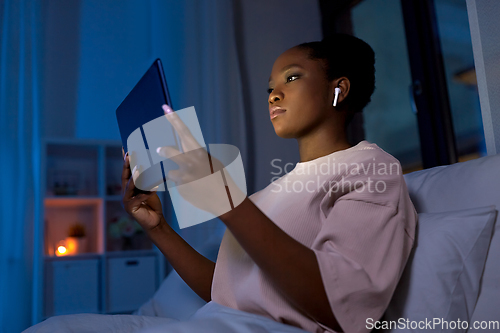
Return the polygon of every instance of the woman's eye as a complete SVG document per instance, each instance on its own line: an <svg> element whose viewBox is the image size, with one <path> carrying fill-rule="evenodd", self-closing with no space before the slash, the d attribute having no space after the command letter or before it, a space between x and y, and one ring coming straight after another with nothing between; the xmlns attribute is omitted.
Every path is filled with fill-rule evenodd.
<svg viewBox="0 0 500 333"><path fill-rule="evenodd" d="M299 79L300 75L291 75L287 77L286 81L287 83L290 82L295 81L298 77ZM267 91L268 95L269 94L274 90L272 88L268 88Z"/></svg>

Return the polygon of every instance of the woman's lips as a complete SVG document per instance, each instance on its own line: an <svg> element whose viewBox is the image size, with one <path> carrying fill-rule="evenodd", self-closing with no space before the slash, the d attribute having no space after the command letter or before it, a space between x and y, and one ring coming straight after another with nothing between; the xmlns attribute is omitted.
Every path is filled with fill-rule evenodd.
<svg viewBox="0 0 500 333"><path fill-rule="evenodd" d="M277 117L277 116L286 112L286 110L284 109L273 107L270 111L270 118L271 120Z"/></svg>

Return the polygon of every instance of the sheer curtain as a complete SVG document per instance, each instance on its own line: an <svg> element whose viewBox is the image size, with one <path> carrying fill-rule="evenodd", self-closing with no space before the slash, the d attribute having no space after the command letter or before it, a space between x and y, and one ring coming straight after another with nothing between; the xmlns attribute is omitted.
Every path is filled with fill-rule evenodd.
<svg viewBox="0 0 500 333"><path fill-rule="evenodd" d="M251 160L247 152L247 131L240 73L235 35L233 0L206 1L190 0L177 1L167 0L104 2L96 0L87 0L80 3L78 47L79 61L77 91L75 136L80 138L119 139L114 110L153 61L157 58L161 58L175 111L194 105L206 143L222 143L235 145L240 149L246 171ZM221 234L225 227L219 222L213 221L179 231L191 244L198 245L211 234ZM166 206L174 227L177 223L166 193Z"/></svg>
<svg viewBox="0 0 500 333"><path fill-rule="evenodd" d="M43 286L33 285L33 275L40 271L39 258L33 258L33 253L43 235L43 230L37 230L41 217L36 214L40 209L40 141L43 136L58 136L94 139L119 139L114 110L146 68L159 56L163 62L175 110L195 105L206 143L223 143L235 145L240 149L246 171L253 160L247 153L247 133L239 65L234 29L233 4L232 0L205 1L189 0L181 1L167 0L105 2L94 0L67 2L41 2L34 0L0 0L1 53L0 58L0 150L4 176L0 183L2 198L0 205L0 332L19 332L38 319L40 302L31 301L43 296ZM198 248L209 238L220 238L225 228L219 220L180 230L181 235ZM68 5L78 18L78 22L70 21L78 27L63 30L67 20L54 20L54 15L63 15ZM175 226L175 214L167 202L168 213ZM68 65L77 75L64 74ZM74 39L76 47L63 42ZM50 103L54 98L63 99L61 103ZM73 58L66 58L67 53L76 54ZM62 86L66 87L65 94L59 93ZM42 81L36 75L43 72ZM38 81L44 88L38 90ZM59 131L60 126L69 130ZM64 33L61 42L59 34Z"/></svg>
<svg viewBox="0 0 500 333"><path fill-rule="evenodd" d="M153 16L152 27L153 41L152 52L163 56L162 58L171 60L165 66L165 70L172 74L174 110L194 105L206 143L219 143L232 144L239 148L246 173L254 160L249 156L246 114L243 99L242 83L238 59L235 31L234 1L228 0L208 1L186 0L180 4L173 1L167 2L154 0L152 12L165 14ZM180 233L189 243L200 246L208 239L220 238L226 227L216 219L196 226L181 230ZM174 70L174 66L180 66L183 71ZM176 219L172 212L171 218Z"/></svg>
<svg viewBox="0 0 500 333"><path fill-rule="evenodd" d="M0 2L1 32L0 71L0 152L3 176L0 185L1 198L0 205L0 332L20 332L31 323L31 316L33 248L37 244L34 235L34 222L37 217L34 213L40 204L35 195L38 191L39 169L40 117L38 87L38 58L39 8L36 0L4 0Z"/></svg>
<svg viewBox="0 0 500 333"><path fill-rule="evenodd" d="M247 152L247 130L235 34L234 5L232 0L203 1L195 0L173 1L156 0L144 1L130 0L118 2L103 2L99 0L87 0L80 3L78 87L75 136L82 138L119 139L114 110L153 61L161 57L174 111L194 105L206 143L222 143L235 145L239 148L246 171L251 160ZM224 229L220 221L214 220L178 232L191 244L200 245L211 235L221 235ZM166 209L175 227L176 220L166 192Z"/></svg>

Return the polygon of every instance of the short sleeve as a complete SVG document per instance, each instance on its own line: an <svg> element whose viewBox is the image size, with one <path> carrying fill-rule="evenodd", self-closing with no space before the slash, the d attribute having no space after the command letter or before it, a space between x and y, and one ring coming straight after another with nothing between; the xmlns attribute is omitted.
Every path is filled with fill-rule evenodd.
<svg viewBox="0 0 500 333"><path fill-rule="evenodd" d="M326 293L333 313L344 332L368 332L367 319L379 320L387 307L401 275L413 245L413 234L416 222L416 213L408 195L402 175L374 175L369 180L366 176L356 175L348 178L357 187L339 194L330 192L324 197L320 205L321 215L323 219L321 229L314 242L312 248L316 256ZM373 187L378 181L379 187ZM368 189L369 181L372 187Z"/></svg>

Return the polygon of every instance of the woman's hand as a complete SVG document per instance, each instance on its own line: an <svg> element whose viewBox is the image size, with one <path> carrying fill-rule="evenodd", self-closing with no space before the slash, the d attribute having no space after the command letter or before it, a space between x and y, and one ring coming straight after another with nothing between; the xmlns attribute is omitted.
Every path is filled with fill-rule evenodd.
<svg viewBox="0 0 500 333"><path fill-rule="evenodd" d="M128 153L124 158L122 177L122 201L125 209L145 230L152 241L165 256L167 260L194 292L207 302L211 301L211 288L215 267L215 263L209 260L197 252L170 227L163 217L161 203L156 192L144 192L136 188L134 182L130 168L130 162Z"/></svg>
<svg viewBox="0 0 500 333"><path fill-rule="evenodd" d="M136 189L130 168L130 159L129 154L125 155L122 147L122 155L124 156L124 160L122 174L122 202L126 212L140 224L146 232L150 231L159 225L163 217L161 201L155 191L146 192Z"/></svg>
<svg viewBox="0 0 500 333"><path fill-rule="evenodd" d="M224 172L224 166L220 161L209 154L204 147L199 144L191 133L189 129L175 112L168 105L162 105L167 119L178 133L184 153L182 153L174 148L168 146L159 148L157 152L159 155L172 160L179 166L179 169L169 171L167 175L168 179L174 182L181 196L193 205L201 209L218 216L232 209L229 197L235 197L235 194L240 197L245 195L238 192L238 188L227 172ZM219 170L221 176L211 175L218 172ZM228 196L228 188L232 190ZM180 186L187 184L191 186ZM239 199L237 205L242 201Z"/></svg>

